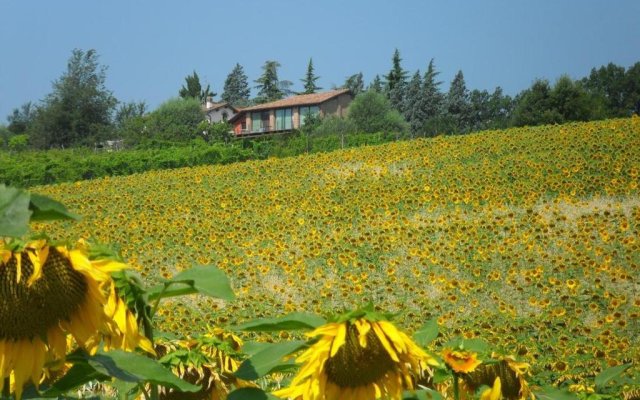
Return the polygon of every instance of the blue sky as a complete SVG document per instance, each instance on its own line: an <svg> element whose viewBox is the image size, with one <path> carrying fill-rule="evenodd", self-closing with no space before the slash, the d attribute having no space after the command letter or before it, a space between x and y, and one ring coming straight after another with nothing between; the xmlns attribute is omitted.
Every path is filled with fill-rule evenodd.
<svg viewBox="0 0 640 400"><path fill-rule="evenodd" d="M347 76L362 71L367 84L375 75L388 73L394 48L400 49L403 67L412 74L416 69L424 71L430 59L434 58L445 92L456 71L463 70L468 88L493 90L497 85L512 95L527 87L537 78L557 79L564 72L577 79L588 74L591 68L611 62L627 67L640 60L640 0L486 0L449 1L405 0L272 0L221 1L65 0L0 0L0 123L6 123L5 119L12 109L28 101L38 102L51 92L51 83L63 73L72 49L97 49L101 64L108 66L106 85L120 101L146 101L151 109L178 93L185 76L194 71L220 95L226 77L237 61L243 66L253 86L266 59L281 62L279 78L294 81L294 89L300 89L309 58L313 59L320 86L327 89L342 84Z"/></svg>

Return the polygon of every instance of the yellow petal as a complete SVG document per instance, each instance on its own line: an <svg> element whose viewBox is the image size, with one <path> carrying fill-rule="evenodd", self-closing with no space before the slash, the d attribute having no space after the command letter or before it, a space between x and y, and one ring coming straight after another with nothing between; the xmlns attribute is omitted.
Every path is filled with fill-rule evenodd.
<svg viewBox="0 0 640 400"><path fill-rule="evenodd" d="M395 351L385 335L384 331L380 327L377 323L371 323L372 326L376 335L387 352L393 361L398 362L400 361Z"/></svg>
<svg viewBox="0 0 640 400"><path fill-rule="evenodd" d="M339 324L338 329L337 335L334 338L331 346L330 357L333 357L337 352L341 346L345 343L346 339L347 323L346 323Z"/></svg>
<svg viewBox="0 0 640 400"><path fill-rule="evenodd" d="M481 396L480 400L500 400L501 398L501 382L499 377L496 377L493 387L490 389L486 389L481 395Z"/></svg>

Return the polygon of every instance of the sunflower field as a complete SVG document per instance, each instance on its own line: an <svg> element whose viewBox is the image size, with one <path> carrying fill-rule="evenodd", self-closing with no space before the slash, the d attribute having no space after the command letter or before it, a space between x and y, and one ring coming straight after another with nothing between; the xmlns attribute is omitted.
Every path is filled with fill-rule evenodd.
<svg viewBox="0 0 640 400"><path fill-rule="evenodd" d="M416 331L428 320L436 319L441 332L432 345L437 347L455 337L484 340L497 352L512 355L531 365L530 384L581 385L587 390L600 370L632 362L625 375L638 379L640 350L640 118L482 132L475 134L406 141L288 158L160 171L33 188L33 192L55 198L84 218L78 223L58 222L46 228L52 238L84 237L119 245L121 253L150 286L168 279L195 264L216 266L228 275L237 297L233 302L197 297L166 301L159 310L160 329L180 335L206 333L210 328L237 325L256 318L274 317L297 311L330 316L371 303L376 309L395 313L394 322L408 332ZM289 339L289 333L249 334L262 341Z"/></svg>

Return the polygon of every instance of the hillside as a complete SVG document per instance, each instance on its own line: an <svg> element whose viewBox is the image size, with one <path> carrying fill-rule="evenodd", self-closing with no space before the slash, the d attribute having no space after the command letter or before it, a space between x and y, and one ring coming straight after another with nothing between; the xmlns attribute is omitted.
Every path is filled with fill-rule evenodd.
<svg viewBox="0 0 640 400"><path fill-rule="evenodd" d="M470 135L401 142L305 156L162 171L34 188L65 203L71 210L84 216L84 220L74 225L60 223L51 231L54 238L94 235L102 241L121 244L122 253L150 283L194 264L216 264L229 274L239 299L232 303L201 301L173 304L162 310L164 328L176 332L212 324L236 323L251 318L304 310L327 314L373 301L380 308L399 313L397 320L405 329L414 330L430 317L437 317L447 336L483 337L498 349L534 364L534 382L583 381L607 364L640 359L640 281L640 118L484 132Z"/></svg>

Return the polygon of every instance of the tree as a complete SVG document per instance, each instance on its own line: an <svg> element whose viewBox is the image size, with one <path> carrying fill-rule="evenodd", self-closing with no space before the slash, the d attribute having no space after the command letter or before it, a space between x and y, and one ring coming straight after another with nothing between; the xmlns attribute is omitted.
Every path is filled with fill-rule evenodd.
<svg viewBox="0 0 640 400"><path fill-rule="evenodd" d="M9 124L6 128L14 134L21 134L27 132L36 115L36 108L31 101L23 104L20 108L15 108L12 112L7 118Z"/></svg>
<svg viewBox="0 0 640 400"><path fill-rule="evenodd" d="M53 92L44 99L36 114L29 132L30 142L37 148L64 147L83 145L92 145L95 141L104 140L111 135L112 127L111 118L117 101L110 91L105 88L106 67L99 65L97 52L93 49L86 51L74 49L67 65L67 71L57 80L53 84Z"/></svg>
<svg viewBox="0 0 640 400"><path fill-rule="evenodd" d="M421 131L426 118L421 99L422 93L422 78L419 70L416 71L408 85L403 107L404 111L404 116L408 123L411 129L411 134L416 135Z"/></svg>
<svg viewBox="0 0 640 400"><path fill-rule="evenodd" d="M304 83L304 90L303 94L312 94L321 89L321 87L317 86L316 81L320 78L316 76L315 77L313 63L311 57L308 64L307 72L305 78L300 80Z"/></svg>
<svg viewBox="0 0 640 400"><path fill-rule="evenodd" d="M342 88L349 89L351 93L354 97L363 92L364 88L363 75L361 71L359 73L352 75L346 79L344 84L343 84Z"/></svg>
<svg viewBox="0 0 640 400"><path fill-rule="evenodd" d="M624 102L624 107L627 111L627 115L630 113L635 113L636 115L640 115L640 62L638 62L628 68L625 74L625 81Z"/></svg>
<svg viewBox="0 0 640 400"><path fill-rule="evenodd" d="M134 118L139 118L145 115L147 111L147 104L143 101L135 102L121 103L116 112L115 115L114 121L116 128L120 129L130 120Z"/></svg>
<svg viewBox="0 0 640 400"><path fill-rule="evenodd" d="M615 117L626 116L628 113L625 102L625 93L627 85L625 77L625 68L611 63L606 66L601 66L599 69L593 68L590 73L589 77L583 78L581 82L586 91L594 98L598 100L603 104L607 117Z"/></svg>
<svg viewBox="0 0 640 400"><path fill-rule="evenodd" d="M250 90L247 77L242 67L238 62L226 78L224 86L224 90L221 96L222 100L234 106L243 107L249 105Z"/></svg>
<svg viewBox="0 0 640 400"><path fill-rule="evenodd" d="M376 75L373 80L369 85L367 90L371 90L376 92L378 93L382 93L383 89L383 84L381 79L379 75Z"/></svg>
<svg viewBox="0 0 640 400"><path fill-rule="evenodd" d="M255 102L259 104L277 100L284 98L285 94L282 89L282 85L278 78L277 70L281 65L277 61L267 60L262 68L264 72L259 79L255 80L257 84L256 89L258 89L258 93Z"/></svg>
<svg viewBox="0 0 640 400"><path fill-rule="evenodd" d="M515 101L516 105L513 112L513 126L520 126L558 123L562 122L562 115L552 108L552 103L551 94L552 90L547 80L536 80L529 89L526 89L516 96Z"/></svg>
<svg viewBox="0 0 640 400"><path fill-rule="evenodd" d="M426 72L423 78L422 93L418 100L418 106L424 115L424 120L422 130L425 134L431 135L435 135L443 131L441 123L444 118L443 113L444 96L441 92L439 87L443 82L435 80L440 73L435 69L434 60L431 58Z"/></svg>
<svg viewBox="0 0 640 400"><path fill-rule="evenodd" d="M407 125L403 118L398 111L393 109L387 99L383 94L372 91L366 91L357 96L352 102L349 107L348 118L354 122L359 131L367 133L384 132L392 132L399 133L407 130Z"/></svg>
<svg viewBox="0 0 640 400"><path fill-rule="evenodd" d="M198 99L202 104L206 101L208 97L212 97L216 96L216 93L212 92L208 84L204 90L202 87L199 77L194 70L193 75L188 75L186 78L185 76L186 86L184 84L179 91L180 97L185 98L189 97Z"/></svg>
<svg viewBox="0 0 640 400"><path fill-rule="evenodd" d="M391 103L394 108L402 113L403 111L403 105L406 88L406 79L407 73L401 68L401 60L399 51L396 48L392 60L392 68L389 73L385 76L386 80L386 94Z"/></svg>
<svg viewBox="0 0 640 400"><path fill-rule="evenodd" d="M462 71L459 70L451 83L449 91L446 98L447 115L450 119L456 132L460 133L468 130L469 126L471 111L469 100L469 92L466 86Z"/></svg>
<svg viewBox="0 0 640 400"><path fill-rule="evenodd" d="M198 129L199 124L204 120L204 113L199 100L191 97L185 98L176 98L166 101L150 114L147 123L149 128L144 131L146 136L142 139L147 139L173 142L190 140L200 136L202 131Z"/></svg>
<svg viewBox="0 0 640 400"><path fill-rule="evenodd" d="M551 109L556 110L562 117L562 121L586 121L590 119L599 111L594 107L592 102L588 95L580 83L575 83L568 75L563 75L557 81L550 95L550 105Z"/></svg>

